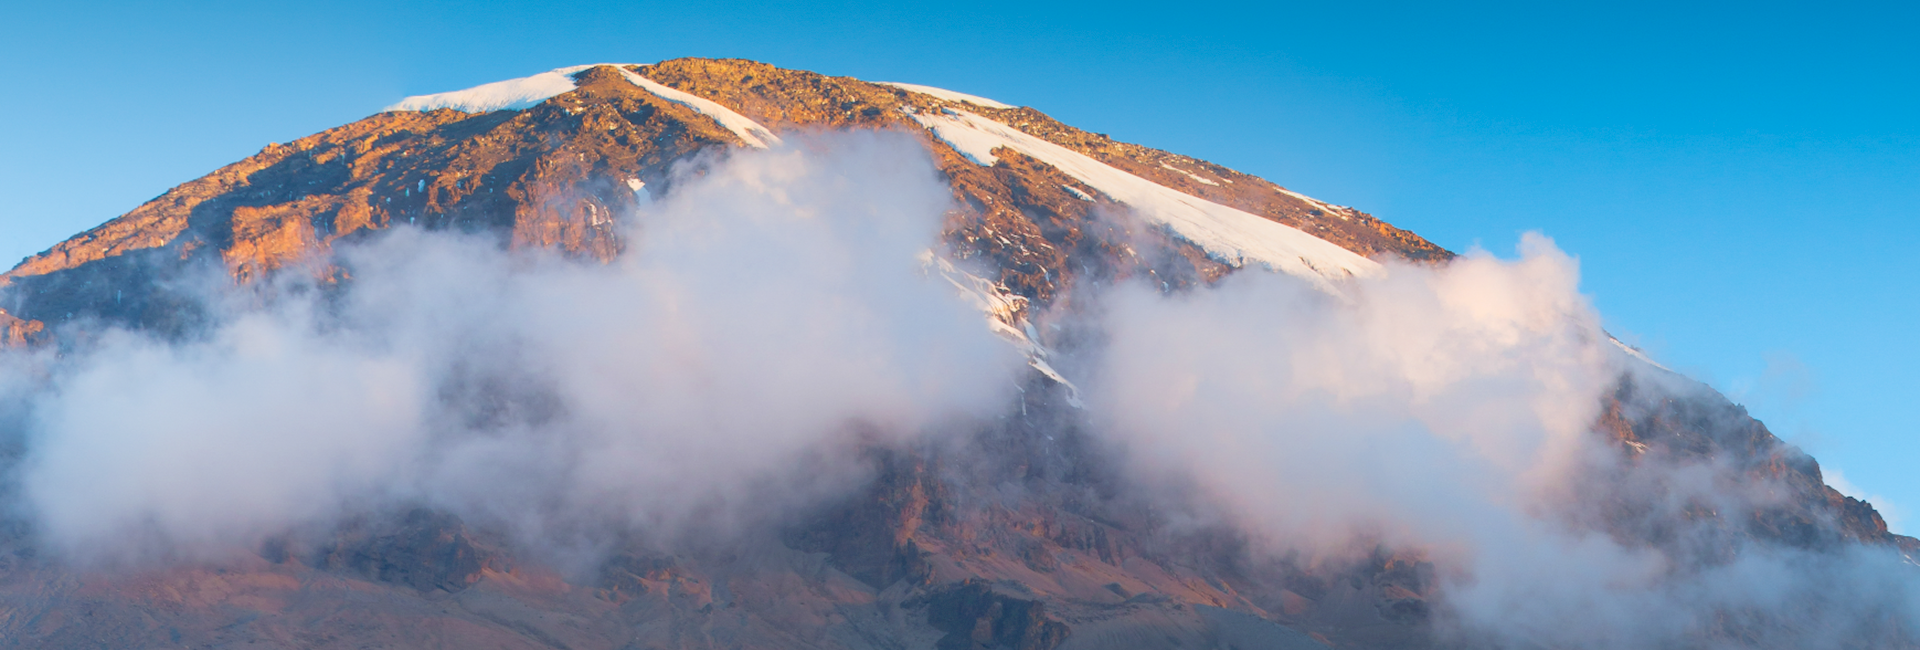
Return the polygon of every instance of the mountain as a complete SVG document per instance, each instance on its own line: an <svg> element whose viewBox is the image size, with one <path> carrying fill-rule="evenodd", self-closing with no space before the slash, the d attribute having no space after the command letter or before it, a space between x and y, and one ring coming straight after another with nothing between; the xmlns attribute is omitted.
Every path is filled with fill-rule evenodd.
<svg viewBox="0 0 1920 650"><path fill-rule="evenodd" d="M270 536L247 554L88 565L49 551L32 515L15 515L0 579L0 637L14 647L993 648L1268 648L1587 647L1543 632L1505 637L1459 622L1466 591L1447 549L1387 533L1344 540L1341 553L1274 550L1256 530L1173 511L1097 433L1064 358L1105 340L1065 315L1101 302L1094 289L1135 283L1177 297L1253 273L1292 277L1314 295L1341 295L1357 282L1465 264L1462 257L1356 209L1327 203L1219 165L1082 131L1035 110L935 88L833 77L741 60L680 59L651 65L584 65L440 95L416 96L360 121L259 151L25 260L0 278L0 338L24 354L79 354L115 327L148 333L160 341L195 341L225 317L203 278L277 292L276 277L307 277L324 291L350 292L363 275L344 254L401 230L464 234L506 251L552 251L583 264L615 264L651 232L633 220L736 152L817 146L822 133L879 130L917 137L953 198L930 269L971 294L1031 365L1008 415L969 427L965 454L934 444L877 441L861 446L859 485L788 513L772 525L689 543L634 535L571 567L531 551L511 533L432 502L409 502ZM1909 558L1920 542L1890 533L1873 507L1827 487L1817 464L1725 398L1618 345L1619 363L1586 428L1607 457L1573 483L1587 532L1664 563L1667 575L1707 574L1747 557L1850 558L1854 552ZM1866 594L1872 614L1816 637L1837 647L1918 647L1898 596L1867 591L1837 569L1787 589L1789 604L1729 603L1661 638L1672 647L1793 647L1836 618L1778 613L1856 609L1834 593ZM13 457L33 459L34 433L19 433ZM1761 495L1693 499L1689 481L1712 486L1701 494ZM509 411L523 402L480 391ZM1612 636L1594 647L1630 647Z"/></svg>

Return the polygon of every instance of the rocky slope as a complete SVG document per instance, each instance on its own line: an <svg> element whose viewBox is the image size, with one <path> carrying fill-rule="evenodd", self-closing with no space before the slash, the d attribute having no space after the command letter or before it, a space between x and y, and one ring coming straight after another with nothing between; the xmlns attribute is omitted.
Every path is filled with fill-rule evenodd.
<svg viewBox="0 0 1920 650"><path fill-rule="evenodd" d="M1098 449L1073 447L1080 421L1063 404L1068 388L1036 374L1027 385L1021 414L976 435L994 462L956 462L937 449L873 449L867 461L878 478L854 497L724 545L669 553L636 542L583 575L528 563L496 534L424 508L342 525L321 543L288 537L240 564L183 564L135 573L82 571L38 559L27 534L11 538L0 584L0 638L17 647L1021 648L1433 648L1434 569L1420 549L1379 548L1340 562L1276 559L1252 553L1232 530L1172 530L1150 504L1133 498ZM671 166L717 148L765 144L764 134L847 128L897 129L921 134L957 200L943 236L956 257L985 261L1009 296L1006 322L1072 300L1075 285L1149 275L1171 292L1253 266L1297 263L1334 279L1381 257L1444 264L1453 254L1362 212L1311 199L1218 165L1077 130L1033 110L736 60L683 59L643 66L590 66L566 73L573 87L519 110L396 110L260 151L26 260L0 278L0 339L11 345L51 345L97 321L181 334L203 319L181 279L223 273L243 283L290 269L350 282L326 262L330 248L401 224L495 235L507 247L555 249L610 260L626 247L615 220L672 189ZM1816 549L1863 544L1915 548L1914 540L1891 535L1873 507L1827 488L1815 463L1709 389L1676 392L1623 378L1596 427L1629 461L1609 485L1631 485L1635 458L1718 458L1788 493L1763 508L1698 514L1722 534L1706 545L1669 536L1655 497L1618 487L1607 524L1618 536L1710 555L1757 543ZM1275 237L1268 248L1231 249L1186 225L1175 196L1157 228L1120 225L1101 214L1161 195L1115 184L1063 150L1195 200L1202 210L1232 209L1265 221L1243 227ZM967 115L1011 129L995 138L1021 146L978 146ZM1359 262L1318 252L1289 231L1350 251ZM1020 499L991 498L982 486L1023 485ZM1140 238L1158 238L1170 254L1139 253Z"/></svg>
<svg viewBox="0 0 1920 650"><path fill-rule="evenodd" d="M550 246L604 258L620 250L611 219L636 201L629 183L642 183L649 195L664 192L668 166L706 147L742 143L739 137L693 109L629 83L610 65L576 72L577 88L524 110L472 114L450 109L388 112L286 144L271 144L256 155L172 190L129 213L32 256L1 277L9 310L23 319L54 323L87 316L152 325L170 319L178 306L166 300L165 279L195 266L223 267L241 279L320 253L333 243L400 223L498 233L514 246ZM1118 142L1066 126L1030 108L999 109L949 101L884 85L787 70L748 61L683 59L634 69L648 79L725 104L768 128L891 128L921 130L907 111L934 112L954 106L992 118L1155 183L1292 226L1363 255L1391 254L1417 260L1447 259L1450 253L1364 213L1307 199L1266 181L1183 156ZM1031 299L1046 301L1074 279L1068 257L1083 248L1104 245L1088 236L1089 216L1105 198L1102 193L1016 152L984 168L934 138L936 160L969 210L958 214L948 236L961 257L985 257L999 264L1002 284ZM1200 277L1215 277L1231 265L1188 250Z"/></svg>

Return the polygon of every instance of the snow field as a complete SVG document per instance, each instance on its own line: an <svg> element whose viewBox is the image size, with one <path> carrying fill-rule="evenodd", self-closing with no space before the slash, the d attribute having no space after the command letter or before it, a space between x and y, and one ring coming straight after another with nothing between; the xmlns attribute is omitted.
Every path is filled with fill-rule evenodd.
<svg viewBox="0 0 1920 650"><path fill-rule="evenodd" d="M1188 195L1123 171L1066 148L969 112L944 109L941 114L912 113L912 118L971 161L987 167L998 162L992 151L1003 146L1046 163L1135 210L1142 218L1205 250L1210 256L1236 267L1256 264L1313 281L1323 289L1333 290L1331 282L1353 276L1378 277L1386 273L1380 264L1300 230L1240 210Z"/></svg>

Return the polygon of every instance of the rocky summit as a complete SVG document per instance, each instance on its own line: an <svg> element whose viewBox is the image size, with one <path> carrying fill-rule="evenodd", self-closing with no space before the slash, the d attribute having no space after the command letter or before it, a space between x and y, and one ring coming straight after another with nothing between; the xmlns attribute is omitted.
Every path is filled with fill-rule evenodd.
<svg viewBox="0 0 1920 650"><path fill-rule="evenodd" d="M1459 624L1448 550L1383 532L1348 539L1339 553L1287 550L1243 528L1182 514L1093 436L1076 387L1047 361L1053 351L1098 343L1068 320L1094 287L1138 283L1177 296L1244 274L1279 273L1329 293L1397 269L1443 269L1463 258L1385 221L1216 164L1079 130L1035 110L936 88L835 77L742 60L680 59L649 65L586 65L403 102L363 120L259 151L24 260L0 279L0 344L44 361L87 348L109 331L139 331L159 341L191 340L217 316L198 279L218 276L238 291L298 275L325 291L351 291L357 275L338 255L401 229L460 233L508 251L549 251L580 264L616 263L648 230L629 222L729 152L799 146L821 132L879 130L917 138L952 193L935 268L973 296L1003 336L1031 361L1009 414L964 432L967 450L878 439L862 446L858 484L760 526L688 541L635 535L562 560L521 547L515 536L426 499L268 535L242 555L177 552L157 560L77 562L45 546L33 516L13 515L0 561L0 645L28 648L1008 648L1325 648L1578 647L1543 636L1500 638ZM1920 543L1892 533L1872 506L1828 487L1817 463L1725 398L1619 347L1637 368L1612 380L1586 433L1608 460L1574 483L1585 527L1678 573L1776 549L1822 558L1872 551L1907 557ZM1670 634L1668 647L1758 647L1805 632L1748 605L1733 605ZM1903 619L1891 614L1836 632L1834 647L1920 647ZM1676 465L1700 468L1717 490L1763 497L1676 503ZM1811 587L1793 612L1840 605ZM12 459L33 456L10 439Z"/></svg>

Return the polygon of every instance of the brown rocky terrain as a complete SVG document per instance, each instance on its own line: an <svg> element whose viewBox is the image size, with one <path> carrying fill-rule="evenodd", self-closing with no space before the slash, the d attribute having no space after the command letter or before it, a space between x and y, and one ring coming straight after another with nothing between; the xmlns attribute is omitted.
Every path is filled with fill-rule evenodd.
<svg viewBox="0 0 1920 650"><path fill-rule="evenodd" d="M1023 393L1023 414L977 436L993 463L961 462L935 449L873 449L868 460L878 478L853 497L721 546L670 552L637 541L582 575L529 562L498 534L427 509L346 524L316 539L287 537L236 563L189 563L131 573L70 569L39 558L27 535L15 534L0 565L0 642L16 647L585 648L1408 648L1433 647L1435 570L1421 549L1376 548L1339 561L1262 557L1232 530L1172 530L1150 505L1133 497L1100 452L1073 434L1081 424L1059 407L1062 387L1036 375ZM285 144L274 144L26 260L0 278L0 341L17 346L53 342L64 329L99 321L165 332L185 331L201 320L182 278L222 273L243 284L287 269L324 269L331 247L400 224L495 235L507 247L557 249L607 261L625 248L614 222L641 201L671 190L670 168L703 152L742 144L732 132L688 106L644 91L605 65L577 73L577 89L523 110L471 114L449 109L387 112ZM906 112L960 107L1180 192L1263 216L1369 257L1444 264L1452 253L1368 214L1304 198L1226 167L1077 130L1032 109L965 105L884 85L736 60L681 59L631 69L649 80L717 102L777 131L866 128L924 131ZM1116 207L1093 188L1035 158L1005 150L991 168L975 164L935 137L924 139L957 198L944 235L955 256L990 261L999 283L1035 307L1070 300L1076 283L1152 275L1175 289L1216 280L1236 268L1162 232L1131 232L1102 214ZM1817 464L1711 390L1675 396L1624 378L1595 431L1616 441L1627 462L1611 479L1628 486L1638 461L1713 457L1791 493L1764 510L1700 514L1724 535L1699 554L1727 553L1752 540L1812 549L1859 543L1915 549L1915 540L1890 534L1874 508L1825 486ZM1622 538L1677 544L1661 509L1643 493L1619 487L1605 526ZM1138 254L1127 242L1161 236L1168 255ZM990 498L983 486L1021 485L1020 499Z"/></svg>
<svg viewBox="0 0 1920 650"><path fill-rule="evenodd" d="M45 330L44 322L36 321L26 321L0 311L0 345L19 347L29 343Z"/></svg>
<svg viewBox="0 0 1920 650"><path fill-rule="evenodd" d="M610 221L634 202L622 179L637 179L664 192L668 166L703 148L740 141L709 119L621 80L610 67L580 72L577 89L527 110L473 115L451 110L385 113L282 145L269 145L260 153L170 191L129 213L29 258L0 278L0 285L22 285L7 296L13 313L30 320L60 322L82 315L151 325L178 306L162 299L164 279L197 264L222 266L241 280L299 259L322 255L332 242L398 223L499 233L515 246L551 247L606 258L620 249ZM1067 256L1078 247L1102 246L1084 233L1098 204L1076 199L1066 188L1079 183L1018 153L992 168L976 166L936 140L929 144L964 205L947 236L961 257L985 256L1002 268L1000 281L1020 294L1044 302L1073 280ZM1444 260L1452 255L1425 240L1355 210L1333 208L1286 193L1279 186L1216 165L1079 131L1029 108L966 107L1149 180L1290 225L1365 255L1395 255L1414 260ZM796 129L883 128L920 130L900 109L934 110L953 103L883 85L735 60L683 59L635 69L663 84L721 102L770 127ZM1225 271L1188 246L1181 249L1208 278Z"/></svg>

